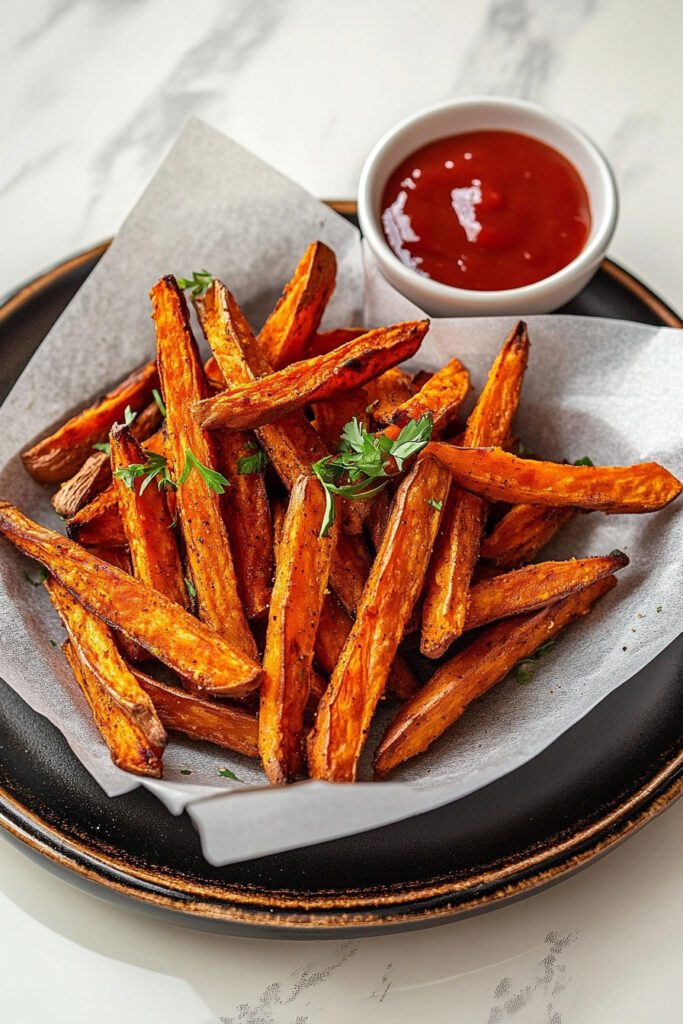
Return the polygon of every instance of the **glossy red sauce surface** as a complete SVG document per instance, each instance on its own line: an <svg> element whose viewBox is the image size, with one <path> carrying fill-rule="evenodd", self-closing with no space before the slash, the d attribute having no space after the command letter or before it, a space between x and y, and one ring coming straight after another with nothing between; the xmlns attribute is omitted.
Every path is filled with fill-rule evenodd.
<svg viewBox="0 0 683 1024"><path fill-rule="evenodd" d="M386 240L399 259L417 272L451 286L474 290L499 290L523 286L546 278L572 261L584 247L592 224L587 190L576 168L559 152L532 137L505 131L478 131L437 140L416 151L393 172L385 188L382 203L382 224Z"/></svg>

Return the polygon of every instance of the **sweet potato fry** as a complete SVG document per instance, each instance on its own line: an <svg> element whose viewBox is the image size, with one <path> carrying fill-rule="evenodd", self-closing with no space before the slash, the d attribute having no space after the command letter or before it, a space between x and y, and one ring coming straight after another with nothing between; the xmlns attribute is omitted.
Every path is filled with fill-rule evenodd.
<svg viewBox="0 0 683 1024"><path fill-rule="evenodd" d="M318 709L315 726L309 737L308 748L309 771L312 777L332 781L353 781L359 756L376 706L384 690L390 668L415 602L421 590L441 514L427 499L445 499L450 483L447 473L441 472L434 460L422 459L414 466L402 481L393 504L389 524L371 571L353 628Z"/></svg>
<svg viewBox="0 0 683 1024"><path fill-rule="evenodd" d="M111 483L111 466L109 456L104 451L94 451L86 460L78 471L68 480L63 483L51 499L52 506L58 514L64 518L70 517L92 500ZM135 438L144 442L159 428L161 421L161 414L155 402L146 406L132 422L130 428Z"/></svg>
<svg viewBox="0 0 683 1024"><path fill-rule="evenodd" d="M86 460L80 468L71 478L64 482L51 498L51 504L57 514L66 519L72 516L96 497L111 484L111 468L108 454L103 451L94 451Z"/></svg>
<svg viewBox="0 0 683 1024"><path fill-rule="evenodd" d="M352 620L342 608L334 594L328 594L323 604L315 645L315 657L322 670L330 677L341 657L342 651L352 629ZM400 699L406 699L419 689L421 684L400 652L394 658L386 685L388 693Z"/></svg>
<svg viewBox="0 0 683 1024"><path fill-rule="evenodd" d="M285 287L281 297L259 333L259 344L271 366L276 370L305 357L307 349L320 324L324 311L334 288L336 276L336 259L334 253L323 243L319 241L308 246L291 279Z"/></svg>
<svg viewBox="0 0 683 1024"><path fill-rule="evenodd" d="M151 362L132 373L96 404L85 409L72 418L55 432L23 453L22 460L28 473L40 483L60 483L72 477L92 453L94 443L105 441L113 423L123 419L126 406L137 412L150 402L153 389L159 385L155 362Z"/></svg>
<svg viewBox="0 0 683 1024"><path fill-rule="evenodd" d="M259 749L265 772L272 784L283 784L300 774L303 766L304 714L309 695L315 639L336 541L336 526L323 539L319 536L325 509L325 496L318 479L302 475L292 490L280 542L264 652L259 719Z"/></svg>
<svg viewBox="0 0 683 1024"><path fill-rule="evenodd" d="M272 522L263 471L247 462L259 457L260 450L254 439L254 435L241 432L219 431L214 434L218 468L228 480L230 485L223 495L223 511L237 576L238 591L248 619L259 619L266 615L269 607L274 563Z"/></svg>
<svg viewBox="0 0 683 1024"><path fill-rule="evenodd" d="M111 480L111 468L109 456L105 456L109 464L110 484L70 518L66 525L67 535L85 546L91 547L100 545L114 547L128 544L118 512L118 504ZM145 441L144 452L165 453L165 441L163 431L158 431ZM165 494L171 516L175 516L175 493L170 491Z"/></svg>
<svg viewBox="0 0 683 1024"><path fill-rule="evenodd" d="M117 471L144 462L144 452L127 426L117 423L110 433L111 462L114 475L114 486L119 512L128 544L135 577L184 608L189 609L189 597L184 579L184 573L164 493L156 485L146 486L140 479L131 481L130 487L117 475Z"/></svg>
<svg viewBox="0 0 683 1024"><path fill-rule="evenodd" d="M566 597L571 593L584 589L606 576L612 575L630 563L628 557L620 551L613 551L611 555L540 563L523 567L479 582L472 586L464 630L474 629L499 619L540 609Z"/></svg>
<svg viewBox="0 0 683 1024"><path fill-rule="evenodd" d="M308 404L360 386L385 370L415 354L428 328L428 321L402 323L370 331L329 354L301 361L248 384L234 386L229 390L194 404L193 411L200 426L208 430L224 427L235 429L255 428L273 422Z"/></svg>
<svg viewBox="0 0 683 1024"><path fill-rule="evenodd" d="M151 699L162 723L166 729L181 733L194 739L210 743L254 758L258 757L258 722L256 716L242 707L207 699L163 683L135 668L132 672L142 688Z"/></svg>
<svg viewBox="0 0 683 1024"><path fill-rule="evenodd" d="M492 626L481 634L467 648L441 667L415 697L403 705L382 739L375 758L376 775L382 776L406 760L424 751L461 716L469 704L505 677L517 662L532 655L538 648L572 621L587 613L598 598L616 585L615 577L607 576L592 585L534 614L516 616Z"/></svg>
<svg viewBox="0 0 683 1024"><path fill-rule="evenodd" d="M120 569L130 575L134 574L129 550L126 546L112 547L92 546L89 550L96 557ZM115 637L116 643L127 661L137 663L147 660L149 656L147 650L120 631L115 631Z"/></svg>
<svg viewBox="0 0 683 1024"><path fill-rule="evenodd" d="M160 660L183 676L190 688L227 696L242 696L258 686L261 671L257 663L243 654L180 607L133 577L93 556L90 552L59 534L31 521L8 502L0 501L0 533L26 554L40 562L88 610L139 643Z"/></svg>
<svg viewBox="0 0 683 1024"><path fill-rule="evenodd" d="M188 312L183 295L173 277L164 277L152 288L151 295L157 342L157 358L160 381L166 409L167 458L173 479L177 484L176 501L190 575L196 592L199 618L250 657L256 657L256 645L249 628L239 594L235 569L219 496L197 467L183 479L190 457L209 471L215 471L216 457L213 440L198 426L190 411L192 404L206 396L208 389L196 344L190 328Z"/></svg>
<svg viewBox="0 0 683 1024"><path fill-rule="evenodd" d="M366 328L362 327L348 327L346 328L338 328L330 331L317 333L308 345L307 351L303 354L302 358L326 354L338 348L343 344L360 336L366 332Z"/></svg>
<svg viewBox="0 0 683 1024"><path fill-rule="evenodd" d="M209 341L225 379L246 381L253 380L270 372L268 364L260 351L247 322L234 298L221 282L215 280L205 295L202 312ZM299 476L310 472L311 465L330 454L315 430L302 412L295 412L275 423L264 425L256 430L257 436L285 487L290 491ZM348 611L353 615L369 569L369 557L366 571L358 567L358 558L346 557L351 542L340 532L338 553L331 571L331 585ZM356 598L356 604L350 603L348 589L352 585Z"/></svg>
<svg viewBox="0 0 683 1024"><path fill-rule="evenodd" d="M488 536L481 542L480 557L501 568L513 568L529 562L544 545L576 514L576 510L569 506L558 508L550 506L522 505L515 505L499 521Z"/></svg>
<svg viewBox="0 0 683 1024"><path fill-rule="evenodd" d="M449 505L435 549L426 586L422 620L421 651L426 657L435 658L442 656L464 629L470 581L478 555L486 517L486 504L478 498L461 490L451 492ZM468 420L463 445L470 447L482 444L502 444L507 438L518 402L529 349L526 325L520 321L510 334L493 364L485 386Z"/></svg>
<svg viewBox="0 0 683 1024"><path fill-rule="evenodd" d="M273 528L263 472L241 472L240 459L259 454L252 432L217 431L214 436L220 468L231 484L224 496L224 510L230 543L236 567L239 590L248 618L259 618L266 614L269 605L274 561L273 544ZM207 300L195 304L202 327L210 345L221 353L221 367L216 363L215 377L220 379L222 388L245 381L247 370L234 345L226 343L225 315L222 292L214 286ZM261 359L257 345L251 336L253 358ZM243 331L251 334L245 320Z"/></svg>
<svg viewBox="0 0 683 1024"><path fill-rule="evenodd" d="M112 484L88 504L81 509L66 522L66 531L69 538L86 547L118 547L127 545L127 540L119 512L116 494Z"/></svg>
<svg viewBox="0 0 683 1024"><path fill-rule="evenodd" d="M94 720L110 751L114 763L125 770L157 777L161 776L161 757L166 744L166 733L151 700L141 688L119 653L112 632L108 626L80 605L62 585L53 579L48 579L45 584L51 599L69 635L65 653L93 713Z"/></svg>
<svg viewBox="0 0 683 1024"><path fill-rule="evenodd" d="M391 418L397 408L406 401L410 400L417 390L410 374L398 367L393 367L370 381L365 386L368 408L375 424L382 426L391 422Z"/></svg>
<svg viewBox="0 0 683 1024"><path fill-rule="evenodd" d="M161 754L150 742L143 730L134 723L118 705L104 688L102 682L87 664L80 660L70 641L64 641L62 651L89 706L96 726L108 748L113 762L121 769L132 773L149 777L160 778L163 772Z"/></svg>
<svg viewBox="0 0 683 1024"><path fill-rule="evenodd" d="M429 414L432 418L434 431L438 432L450 423L457 414L470 388L468 370L456 359L452 359L446 366L432 375L422 388L411 397L395 408L388 421L383 433L393 439L397 438L401 429L411 420L419 419L422 415ZM373 418L378 421L378 412L374 409Z"/></svg>
<svg viewBox="0 0 683 1024"><path fill-rule="evenodd" d="M437 442L429 444L426 449L450 469L455 480L469 490L489 500L560 507L570 506L609 513L645 513L658 510L673 501L683 491L683 483L657 463L651 462L625 467L576 466L519 458L497 447L458 448Z"/></svg>

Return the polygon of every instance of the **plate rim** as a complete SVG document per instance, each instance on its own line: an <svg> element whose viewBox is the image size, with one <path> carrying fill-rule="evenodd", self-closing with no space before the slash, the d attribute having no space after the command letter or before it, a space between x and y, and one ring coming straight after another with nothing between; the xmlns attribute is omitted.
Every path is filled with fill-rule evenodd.
<svg viewBox="0 0 683 1024"><path fill-rule="evenodd" d="M379 892L374 889L313 894L309 897L273 890L267 894L249 886L199 884L140 867L92 848L48 822L0 785L0 825L11 837L85 883L174 914L188 924L210 921L245 929L263 928L267 933L376 932L415 925L435 924L523 898L571 875L623 842L683 795L683 750L679 750L636 790L591 823L525 857L462 879L429 879L410 886L397 882ZM0 299L0 326L52 284L105 252L113 239L108 239L58 263ZM617 262L606 257L600 268L613 280L640 300L664 326L683 329L683 320L655 292ZM348 217L357 213L354 200L326 201L333 210ZM389 912L377 915L378 907Z"/></svg>

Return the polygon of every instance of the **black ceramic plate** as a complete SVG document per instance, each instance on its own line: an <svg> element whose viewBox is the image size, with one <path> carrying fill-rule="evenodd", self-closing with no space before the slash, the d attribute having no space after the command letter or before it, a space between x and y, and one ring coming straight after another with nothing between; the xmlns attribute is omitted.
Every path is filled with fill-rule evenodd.
<svg viewBox="0 0 683 1024"><path fill-rule="evenodd" d="M177 922L251 934L342 935L424 926L521 898L570 874L607 851L671 803L683 789L682 712L683 641L679 640L534 760L495 783L455 803L396 824L340 840L217 869L203 861L195 831L187 817L172 818L156 799L142 789L110 801L82 768L59 733L0 680L0 823L24 850L74 882L110 898L135 899L140 907L171 915ZM4 398L26 362L104 251L105 245L72 259L23 288L0 308L0 401ZM665 304L622 269L607 260L594 280L566 311L682 327L683 323ZM353 216L352 204L337 204L346 215Z"/></svg>

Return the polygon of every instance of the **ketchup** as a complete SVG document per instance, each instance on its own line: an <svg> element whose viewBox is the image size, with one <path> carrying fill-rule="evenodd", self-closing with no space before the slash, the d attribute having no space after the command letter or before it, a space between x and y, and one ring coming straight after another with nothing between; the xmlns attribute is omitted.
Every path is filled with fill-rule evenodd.
<svg viewBox="0 0 683 1024"><path fill-rule="evenodd" d="M417 150L396 168L385 187L382 203L382 222L385 238L399 260L419 273L451 286L473 290L499 290L524 286L547 277L571 262L583 249L592 223L588 194L578 171L562 154L537 139L508 131L478 131L439 139Z"/></svg>

